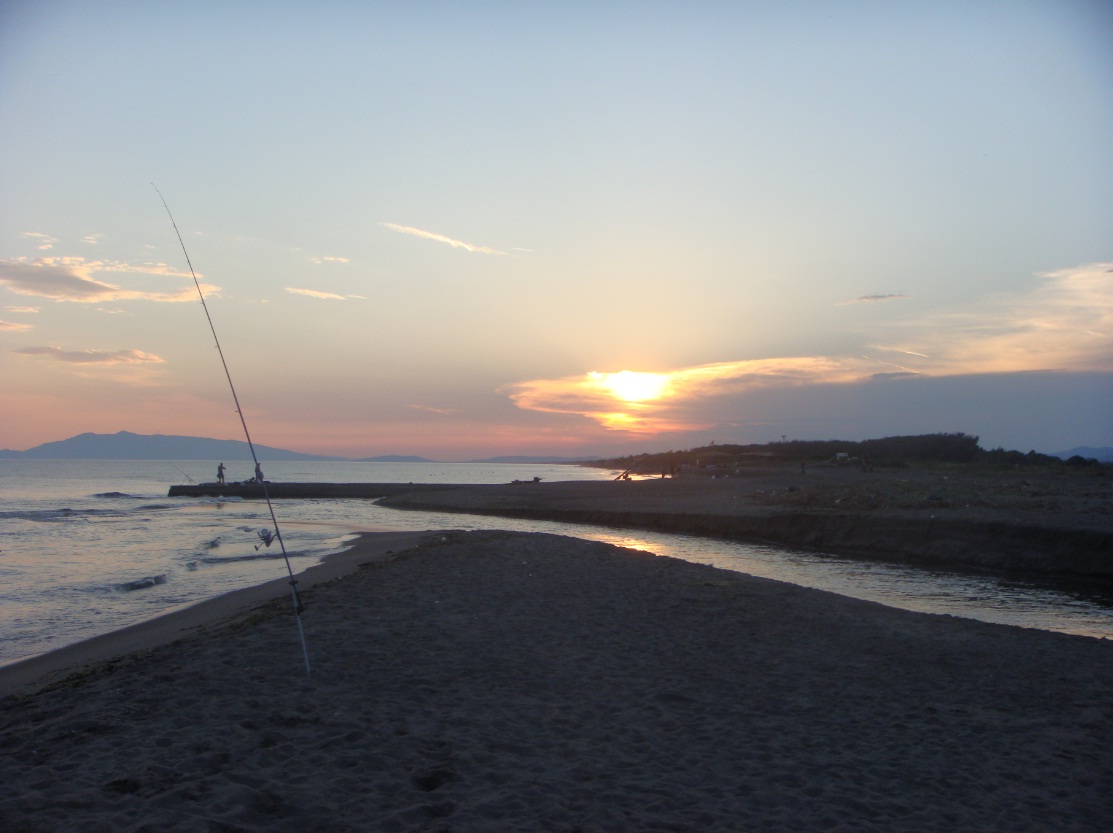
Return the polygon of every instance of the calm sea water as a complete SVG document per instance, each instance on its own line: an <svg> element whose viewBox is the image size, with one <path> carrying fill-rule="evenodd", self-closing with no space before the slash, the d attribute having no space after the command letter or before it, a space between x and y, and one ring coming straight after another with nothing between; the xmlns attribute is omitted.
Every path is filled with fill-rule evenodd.
<svg viewBox="0 0 1113 833"><path fill-rule="evenodd" d="M270 526L266 504L257 501L167 498L168 487L174 483L214 480L217 462L47 461L0 460L0 663L47 651L242 587L285 576L279 548L259 547L258 529ZM1050 588L993 576L931 571L695 537L487 517L390 510L363 500L277 500L274 507L296 572L343 548L351 530L504 529L553 532L608 542L919 611L948 614L1010 624L1113 639L1113 600L1065 588ZM424 482L501 483L538 476L546 480L609 479L613 472L560 465L327 463L269 463L264 470L271 481L326 482ZM246 462L241 473L229 463L229 480L250 475Z"/></svg>

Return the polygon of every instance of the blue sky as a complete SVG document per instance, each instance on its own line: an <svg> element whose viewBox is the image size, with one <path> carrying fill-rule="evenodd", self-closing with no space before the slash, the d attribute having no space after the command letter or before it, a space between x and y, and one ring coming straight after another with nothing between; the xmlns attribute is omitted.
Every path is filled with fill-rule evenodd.
<svg viewBox="0 0 1113 833"><path fill-rule="evenodd" d="M186 264L152 181L169 201L201 281L256 441L333 454L413 453L450 460L508 453L610 454L718 443L963 431L981 436L983 445L1047 451L1113 441L1113 10L1098 2L888 3L84 3L0 3L0 369L0 447L23 448L89 430L236 437L240 429Z"/></svg>

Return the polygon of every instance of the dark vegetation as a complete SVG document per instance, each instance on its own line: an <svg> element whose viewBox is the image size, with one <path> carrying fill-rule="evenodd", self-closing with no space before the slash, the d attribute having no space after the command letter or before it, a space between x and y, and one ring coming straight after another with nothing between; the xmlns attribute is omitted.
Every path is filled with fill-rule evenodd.
<svg viewBox="0 0 1113 833"><path fill-rule="evenodd" d="M692 449L631 456L595 461L590 465L640 473L657 473L674 472L682 468L730 468L803 463L807 465L851 465L902 468L915 464L968 464L999 468L1064 466L1076 467L1101 466L1097 461L1076 456L1064 462L1057 457L1030 451L1026 453L1001 448L986 450L979 447L979 437L959 432L909 436L898 436L860 441L828 440L797 440L747 445L713 445Z"/></svg>

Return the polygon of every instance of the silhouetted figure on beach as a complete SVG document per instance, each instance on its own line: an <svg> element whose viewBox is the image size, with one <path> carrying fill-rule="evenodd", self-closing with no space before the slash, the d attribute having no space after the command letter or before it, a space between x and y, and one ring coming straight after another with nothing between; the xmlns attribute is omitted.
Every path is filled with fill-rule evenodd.
<svg viewBox="0 0 1113 833"><path fill-rule="evenodd" d="M217 479L218 483L223 485L225 482L225 467L222 462L218 465L217 472Z"/></svg>

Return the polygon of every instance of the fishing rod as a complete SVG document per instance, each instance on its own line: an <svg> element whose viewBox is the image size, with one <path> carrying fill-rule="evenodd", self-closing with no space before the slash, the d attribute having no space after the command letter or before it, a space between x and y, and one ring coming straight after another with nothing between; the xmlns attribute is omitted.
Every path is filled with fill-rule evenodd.
<svg viewBox="0 0 1113 833"><path fill-rule="evenodd" d="M181 473L185 477L192 483L196 483L192 477L177 465L173 463L170 464Z"/></svg>
<svg viewBox="0 0 1113 833"><path fill-rule="evenodd" d="M153 181L152 186L160 198L168 215L183 252L213 336L214 340L243 430L255 467L255 477L262 490L270 515L274 531L272 536L268 530L260 530L260 537L268 547L273 540L278 540L289 577L295 614L307 676L311 673L309 657L300 613L304 610L297 588L298 583L295 578L262 470L232 379L209 309L180 232L165 199Z"/></svg>

